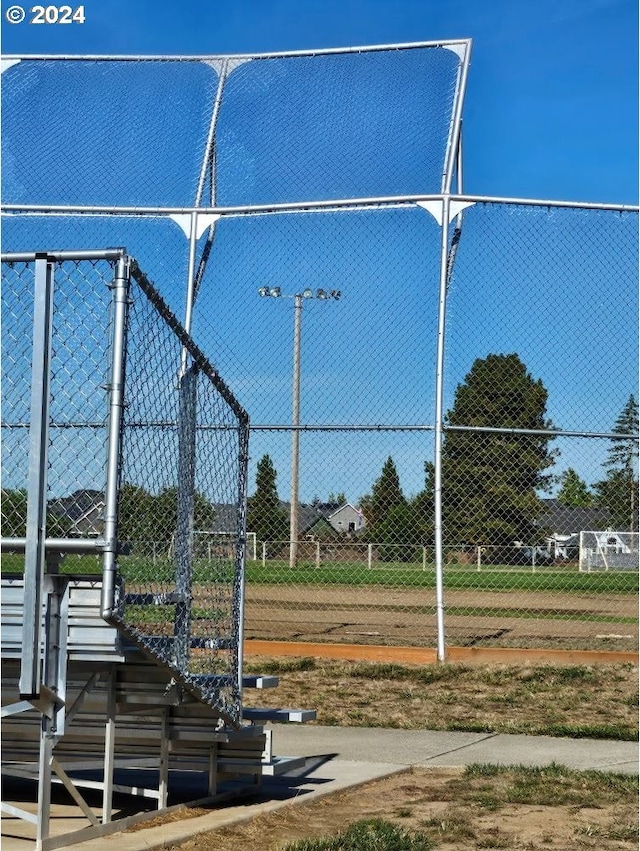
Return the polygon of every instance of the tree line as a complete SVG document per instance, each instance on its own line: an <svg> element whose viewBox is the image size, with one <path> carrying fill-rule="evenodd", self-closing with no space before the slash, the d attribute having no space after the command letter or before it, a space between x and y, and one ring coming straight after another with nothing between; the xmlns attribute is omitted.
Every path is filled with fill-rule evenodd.
<svg viewBox="0 0 640 851"><path fill-rule="evenodd" d="M177 487L166 488L154 495L141 486L125 482L119 490L119 505L118 536L121 541L132 542L153 542L169 549L174 539L178 517L177 513L178 497ZM23 537L26 533L27 493L25 489L2 489L2 520L4 537ZM48 505L46 514L47 536L62 538L75 535L73 522L54 501ZM193 529L210 530L213 526L216 514L215 507L201 494L196 491L193 496Z"/></svg>
<svg viewBox="0 0 640 851"><path fill-rule="evenodd" d="M517 540L529 545L539 543L544 533L538 522L545 508L537 493L546 492L559 480L550 473L558 454L551 446L553 425L547 416L548 393L541 380L533 378L517 354L492 354L476 360L455 393L453 403L447 414L442 450L442 508L444 543L474 546L511 546ZM424 488L413 498L404 497L394 459L389 455L370 492L358 500L367 523L358 540L378 543L382 560L406 560L420 546L432 546L434 539L434 464L426 462ZM589 487L572 467L560 476L557 500L570 507L606 507L610 526L616 529L638 531L637 438L629 437L638 433L638 403L632 394L613 425L611 443L603 466L604 478ZM119 494L119 537L125 541L152 541L170 546L177 524L177 489L167 488L154 495L138 485L123 483ZM247 527L261 541L286 541L289 537L289 514L283 507L277 492L277 473L269 454L258 461L255 491L248 501ZM2 512L5 537L25 535L27 491L2 489ZM201 493L194 493L193 528L207 530L214 526L215 508ZM48 534L64 538L72 530L69 518L49 508L47 515ZM328 501L345 502L343 493Z"/></svg>
<svg viewBox="0 0 640 851"><path fill-rule="evenodd" d="M547 416L548 393L541 380L533 378L517 354L492 354L476 360L455 393L452 408L448 411L442 449L442 505L444 541L449 544L476 546L512 546L517 541L527 544L541 543L544 533L539 522L545 507L538 494L550 491L553 484L560 483L557 499L564 505L607 508L610 525L617 529L638 531L637 439L628 437L638 432L638 404L631 394L611 431L621 435L620 439L613 438L604 464L604 477L590 489L572 467L558 478L551 473L559 452L552 447L554 425ZM425 482L422 491L412 499L404 496L395 462L389 456L371 490L358 501L368 524L358 540L376 542L381 548L380 559L402 560L419 546L431 546L434 540L434 467L429 461L425 465ZM278 498L275 466L267 454L258 463L255 494L249 499L248 526L261 541L287 540L289 519Z"/></svg>

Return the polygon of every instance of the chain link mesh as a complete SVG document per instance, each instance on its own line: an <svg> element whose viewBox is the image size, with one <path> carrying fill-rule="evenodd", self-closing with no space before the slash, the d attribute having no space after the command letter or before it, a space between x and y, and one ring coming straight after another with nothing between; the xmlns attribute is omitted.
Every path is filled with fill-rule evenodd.
<svg viewBox="0 0 640 851"><path fill-rule="evenodd" d="M216 178L218 203L226 205L288 202L440 191L460 59L457 54L444 48L411 49L252 60L236 68L225 83L216 142ZM394 150L394 157L380 156L380 152Z"/></svg>
<svg viewBox="0 0 640 851"><path fill-rule="evenodd" d="M223 86L219 89L223 59L134 61L58 60L22 60L5 71L2 99L3 120L12 130L2 138L4 202L108 206L186 206L194 203L199 190L205 205L214 198L225 206L440 191L460 64L459 52L438 46L353 53L232 59L227 66ZM202 165L209 157L207 143L212 116L217 118L215 149L206 180ZM383 150L394 150L394 157L380 156Z"/></svg>
<svg viewBox="0 0 640 851"><path fill-rule="evenodd" d="M446 554L447 630L451 643L630 649L637 643L637 552L626 546L626 567L606 576L588 575L578 568L583 557L579 534L588 528L609 529L616 536L637 529L637 326L630 318L637 315L637 216L629 213L520 205L479 204L466 211L448 302L445 402L447 413L442 462L443 490L443 540ZM617 432L628 435L622 442L597 436Z"/></svg>
<svg viewBox="0 0 640 851"><path fill-rule="evenodd" d="M128 328L126 396L119 510L119 537L130 553L118 559L123 582L119 594L119 619L133 639L172 667L185 684L192 686L228 720L238 724L241 717L241 690L239 676L239 647L241 626L246 445L246 416L219 377L190 340L139 269L135 269ZM221 523L231 534L224 540L211 535L208 546L194 546L194 540L212 532Z"/></svg>
<svg viewBox="0 0 640 851"><path fill-rule="evenodd" d="M289 215L219 223L212 258L196 304L195 333L208 342L253 417L249 527L258 537L258 559L248 567L247 634L256 637L433 644L435 637L433 412L435 391L439 228L425 210L410 209ZM629 547L626 568L596 576L580 570L579 533L587 527L633 531L637 510L637 421L632 395L637 384L637 341L631 316L636 315L636 214L600 210L487 203L467 209L448 295L442 471L444 582L447 639L451 644L629 649L637 644L637 558ZM295 306L287 296L310 286L313 296L302 304L297 569L291 570L290 550L291 410ZM332 288L341 284L340 300L317 299L316 286ZM280 287L281 297L259 298L261 284ZM271 255L279 276L261 273ZM614 447L627 456L610 467ZM628 404L627 426L615 424ZM224 328L209 318L227 316ZM628 440L613 439L621 427ZM624 465L620 482L615 465Z"/></svg>
<svg viewBox="0 0 640 851"><path fill-rule="evenodd" d="M80 537L100 535L104 501L107 409L106 393L109 345L110 283L114 274L111 264L105 261L56 263L52 332L49 422L47 515L47 532L50 537ZM2 463L3 467L2 534L6 538L25 537L31 390L31 361L33 338L34 263L3 263L2 309L3 409Z"/></svg>
<svg viewBox="0 0 640 851"><path fill-rule="evenodd" d="M3 266L1 296L2 318L1 328L2 340L1 360L2 366L2 439L1 444L2 470L2 535L8 537L24 537L26 533L26 501L27 497L30 405L30 380L32 352L33 304L31 296L34 284L33 266L21 263Z"/></svg>
<svg viewBox="0 0 640 851"><path fill-rule="evenodd" d="M164 63L160 62L38 61L22 60L4 73L2 92L3 124L12 129L2 137L4 203L84 204L97 205L187 205L193 203L208 131L211 107L218 83L214 69L201 62Z"/></svg>
<svg viewBox="0 0 640 851"><path fill-rule="evenodd" d="M120 545L127 554L119 556L116 619L130 639L171 667L178 679L194 689L229 722L239 724L242 712L239 655L242 611L247 438L247 416L134 262L128 314L123 442L118 503ZM48 538L103 538L104 532L108 416L114 330L112 305L113 263L103 260L65 260L54 264L52 335L50 373L46 533ZM26 530L35 262L2 262L3 454L2 531L4 539L24 538ZM91 556L67 556L62 569L72 573L99 573L100 561ZM22 569L23 557L10 555L4 569ZM199 532L209 536L208 547L193 546ZM214 524L223 524L225 537L211 537Z"/></svg>

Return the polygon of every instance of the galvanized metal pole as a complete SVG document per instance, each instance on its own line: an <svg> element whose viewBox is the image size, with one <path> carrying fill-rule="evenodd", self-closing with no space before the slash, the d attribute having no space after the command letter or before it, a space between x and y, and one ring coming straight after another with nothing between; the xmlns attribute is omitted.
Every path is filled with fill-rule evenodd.
<svg viewBox="0 0 640 851"><path fill-rule="evenodd" d="M456 161L459 157L459 145L461 132L462 114L470 64L471 42L469 41L465 47L463 60L458 69L454 102L454 108L451 120L448 143L445 158L445 166L442 183L442 194L450 194L455 169ZM459 181L458 189L461 189L461 181Z"/></svg>
<svg viewBox="0 0 640 851"><path fill-rule="evenodd" d="M22 628L22 654L19 685L21 699L36 698L40 693L42 677L41 672L42 606L45 558L48 453L49 435L50 370L53 309L53 266L47 255L36 255L33 326L31 390L29 462L24 577L24 614Z"/></svg>
<svg viewBox="0 0 640 851"><path fill-rule="evenodd" d="M222 100L222 96L228 70L229 58L223 58L210 122L207 140L197 187L195 199L195 207L200 206L202 199L206 177L207 169L210 168L211 176L211 203L215 204L216 195L215 186L215 130Z"/></svg>
<svg viewBox="0 0 640 851"><path fill-rule="evenodd" d="M237 671L237 685L240 702L238 723L242 717L242 694L245 588L246 548L246 525L248 478L249 444L250 430L248 418L241 421L238 428L238 436L239 440L238 451L239 468L238 473L238 510L236 534L235 590L236 609L234 619L234 624L237 631L236 635Z"/></svg>
<svg viewBox="0 0 640 851"><path fill-rule="evenodd" d="M300 421L300 377L301 365L300 361L301 337L302 294L296 294L294 304L294 346L293 350L292 421L293 428L292 433L291 466L291 493L290 516L290 567L294 568L297 563L298 539L298 512L299 490L299 432L298 428Z"/></svg>
<svg viewBox="0 0 640 851"><path fill-rule="evenodd" d="M118 261L112 286L113 326L109 388L107 471L105 491L103 577L101 604L103 618L110 618L114 607L117 546L117 517L122 427L125 401L124 396L127 322L129 301L130 269L129 258L123 254Z"/></svg>
<svg viewBox="0 0 640 851"><path fill-rule="evenodd" d="M7 60L18 59L62 61L76 61L80 60L130 62L168 61L181 63L198 61L250 59L262 59L332 55L395 50L408 50L424 48L453 46L470 44L471 39L443 39L432 41L408 42L378 44L329 48L255 53L229 54L225 56L218 54L179 55L171 54L127 54L123 55L87 54L80 55L58 54L9 54L2 58Z"/></svg>
<svg viewBox="0 0 640 851"><path fill-rule="evenodd" d="M174 627L175 645L174 662L183 673L187 673L190 645L192 594L194 505L196 448L197 392L198 369L194 363L180 378L179 399L177 514L175 538L176 568L176 590L179 598L175 608L175 618Z"/></svg>
<svg viewBox="0 0 640 851"><path fill-rule="evenodd" d="M185 309L184 328L188 335L191 335L194 299L197 235L197 212L193 211L191 215L189 245L189 252L186 295L185 300ZM181 373L183 376L187 369L187 360L188 362L187 350L183 346L181 358Z"/></svg>
<svg viewBox="0 0 640 851"><path fill-rule="evenodd" d="M345 199L312 200L289 202L228 206L218 205L209 207L177 206L124 206L68 205L8 203L3 205L3 215L28 213L43 214L83 214L101 216L125 216L142 217L146 215L155 216L187 215L193 212L209 215L230 216L244 216L274 214L286 212L334 212L345 209L355 210L384 207L388 208L412 206L421 202L439 200L443 193L434 193L375 196ZM513 206L541 206L556 209L587 209L627 213L639 213L639 205L561 200L521 198L464 194L464 195L451 194L451 201L501 204ZM30 256L29 254L18 253L7 255L17 258ZM56 259L61 252L53 252Z"/></svg>
<svg viewBox="0 0 640 851"><path fill-rule="evenodd" d="M444 196L442 200L443 207L441 229L440 280L439 289L436 370L434 450L434 532L435 554L436 594L437 660L444 663L446 656L444 612L445 605L444 601L442 487L442 452L444 409L443 405L444 395L444 354L446 301L448 280L449 249L448 240L450 201L449 196Z"/></svg>
<svg viewBox="0 0 640 851"><path fill-rule="evenodd" d="M222 63L219 75L218 85L211 117L208 135L195 197L194 207L199 207L202 202L207 171L210 175L209 206L215 206L217 197L216 186L216 167L215 132L222 99L223 90L228 70L228 60L224 59ZM188 288L190 292L191 310L193 311L201 283L203 279L215 235L216 217L209 226L207 239L196 268L195 255L193 268L189 273ZM190 242L195 247L192 236L190 234ZM192 230L196 221L192 219ZM191 333L190 326L187 331Z"/></svg>

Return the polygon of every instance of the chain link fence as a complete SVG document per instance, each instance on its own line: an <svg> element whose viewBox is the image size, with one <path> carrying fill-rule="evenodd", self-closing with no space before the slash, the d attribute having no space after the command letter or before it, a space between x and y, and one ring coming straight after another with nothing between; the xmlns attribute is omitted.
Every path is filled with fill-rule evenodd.
<svg viewBox="0 0 640 851"><path fill-rule="evenodd" d="M27 534L33 404L31 394L42 395L41 407L47 421L45 538L58 540L57 549L65 556L59 569L74 575L102 573L102 554L111 548L105 523L108 515L108 469L115 463L120 475L117 500L119 550L112 617L129 639L170 667L175 677L213 706L225 720L238 724L242 713L240 655L242 622L247 445L247 417L214 368L205 359L133 260L121 299L128 311L123 330L117 323L118 283L113 259L56 259L43 254L24 261L5 254L2 265L3 490L2 501L3 567L4 571L23 572L26 558L15 551ZM35 336L33 312L36 262L44 262L53 269L50 370L42 388L32 388L31 350ZM120 456L114 461L109 437L117 381L115 364L121 356L124 379L123 417ZM209 547L205 555L194 544L194 529L209 529L219 514L233 527L233 534ZM122 331L126 345L119 356L117 340Z"/></svg>
<svg viewBox="0 0 640 851"><path fill-rule="evenodd" d="M8 60L2 96L4 122L12 131L3 135L3 201L8 204L91 205L105 207L179 207L215 201L225 206L303 202L309 199L356 198L440 191L466 42L396 46L391 49L362 48L357 51L317 51L304 55L180 58L135 57L106 60L76 59ZM144 269L153 274L145 256L137 258ZM384 150L394 150L394 157L380 156ZM69 127L74 127L73 144L69 145Z"/></svg>
<svg viewBox="0 0 640 851"><path fill-rule="evenodd" d="M486 646L628 649L637 646L637 558L631 545L624 569L586 570L581 532L606 532L620 540L637 534L637 209L600 205L517 201L448 195L456 170L457 137L468 57L466 42L443 45L302 55L169 61L23 61L6 71L5 116L21 118L5 139L5 246L15 251L33 243L34 231L49 245L125 244L252 416L247 527L257 545L247 564L247 637L400 644ZM55 122L27 123L36 101L44 117L65 91L72 91L81 67L94 87L94 103L74 119L89 131L98 121L110 134L85 133L87 174L64 162L51 173L24 142L28 130L49 151ZM198 551L209 562L234 532L229 497L220 495L214 516L197 519ZM139 537L156 563L178 545L150 525ZM136 120L113 134L124 99ZM158 117L153 91L168 84ZM159 153L147 156L153 135L162 137ZM176 434L161 452L180 454ZM118 181L102 165L108 154Z"/></svg>
<svg viewBox="0 0 640 851"><path fill-rule="evenodd" d="M216 260L208 269L194 313L199 336L208 340L247 408L256 413L252 423L252 476L247 527L256 533L261 558L248 566L247 634L256 637L433 644L436 638L435 453L433 416L436 382L438 225L423 209L329 215L283 216L235 228L238 240L225 251L226 228L219 227ZM486 202L466 208L447 297L441 485L444 603L447 641L453 645L627 649L637 644L637 555L629 554L634 569L588 577L580 568L580 532L588 527L628 534L637 522L637 382L635 213L554 206ZM295 271L301 265L310 270L297 289L309 282L341 287L340 299L302 299L300 425L291 427L295 324ZM278 255L280 297L260 298L254 256L241 246L251 238ZM298 452L298 539L295 569L291 568L290 545L292 457ZM215 304L228 319L224 332L207 324ZM272 239L257 236L264 226Z"/></svg>
<svg viewBox="0 0 640 851"><path fill-rule="evenodd" d="M51 346L47 510L47 532L50 537L79 537L98 532L97 519L104 505L106 443L108 413L105 390L108 383L109 323L113 266L107 259L78 262L70 261L57 265L53 298ZM3 473L2 534L4 538L23 538L26 534L26 517L29 457L35 268L34 262L10 262L2 265L2 469Z"/></svg>
<svg viewBox="0 0 640 851"><path fill-rule="evenodd" d="M191 340L135 263L127 343L127 365L118 533L128 553L118 561L122 580L116 600L117 616L129 636L173 668L182 682L192 687L228 719L238 724L242 712L240 655L242 623L246 481L248 435L246 415L220 377ZM194 544L200 530L209 530L223 515L233 534L203 551Z"/></svg>

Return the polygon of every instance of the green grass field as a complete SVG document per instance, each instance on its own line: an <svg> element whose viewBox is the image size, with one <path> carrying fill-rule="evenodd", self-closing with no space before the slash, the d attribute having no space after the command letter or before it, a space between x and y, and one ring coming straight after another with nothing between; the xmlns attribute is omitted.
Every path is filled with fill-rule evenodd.
<svg viewBox="0 0 640 851"><path fill-rule="evenodd" d="M629 571L581 573L575 568L548 568L533 570L506 566L492 566L478 570L467 566L447 565L444 572L445 587L449 589L476 589L480 591L555 591L567 593L638 593L638 573ZM246 573L248 584L333 585L433 588L435 583L435 570L432 566L424 570L420 567L391 563L384 566L368 569L360 563L327 563L320 566L300 564L292 570L287 563L273 561L264 566L249 561Z"/></svg>
<svg viewBox="0 0 640 851"><path fill-rule="evenodd" d="M634 571L579 572L576 567L548 567L536 569L496 565L479 569L458 565L446 565L444 573L445 588L452 590L474 589L480 591L543 591L586 594L634 594L638 592L638 573ZM265 564L249 561L246 570L247 584L276 585L341 585L353 587L380 586L394 588L433 588L435 584L435 569L431 566L425 570L420 566L392 562L369 569L362 562L327 562L318 567L312 562L302 562L292 570L287 562L274 560ZM168 560L128 556L120 559L120 568L126 581L147 582L172 582L175 568ZM194 569L194 582L199 583L232 581L233 564L228 561L195 560ZM101 562L97 556L65 558L59 572L75 574L101 574ZM21 555L3 554L1 570L5 573L22 573L24 560Z"/></svg>

